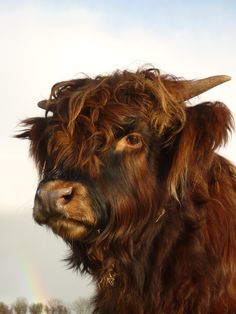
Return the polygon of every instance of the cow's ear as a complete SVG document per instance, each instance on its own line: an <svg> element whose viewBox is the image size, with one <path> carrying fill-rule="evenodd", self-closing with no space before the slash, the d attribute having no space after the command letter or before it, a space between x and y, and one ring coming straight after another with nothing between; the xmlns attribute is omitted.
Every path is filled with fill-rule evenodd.
<svg viewBox="0 0 236 314"><path fill-rule="evenodd" d="M208 167L214 155L215 150L222 145L226 144L229 134L233 128L233 119L231 113L225 105L219 102L214 103L205 103L192 107L186 108L186 121L184 127L173 144L172 151L173 154L168 177L168 185L170 193L178 199L177 190L182 194L186 186L188 178L190 178L194 172L196 175L199 171L203 173Z"/></svg>
<svg viewBox="0 0 236 314"><path fill-rule="evenodd" d="M194 150L201 152L201 156L202 155L208 154L209 150L213 150L217 149L220 145L225 145L228 139L228 134L232 131L233 127L233 118L229 110L223 103L219 102L212 103L206 102L193 107L189 107L187 110L187 116L186 127L191 128L194 135Z"/></svg>

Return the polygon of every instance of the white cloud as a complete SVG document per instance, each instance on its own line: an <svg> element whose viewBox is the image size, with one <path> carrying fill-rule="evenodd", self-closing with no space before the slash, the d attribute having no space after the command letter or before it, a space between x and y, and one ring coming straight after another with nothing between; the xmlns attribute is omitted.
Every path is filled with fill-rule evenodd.
<svg viewBox="0 0 236 314"><path fill-rule="evenodd" d="M80 72L84 72L90 75L113 71L118 68L134 68L145 63L151 63L167 72L189 78L193 78L217 74L228 74L236 78L236 70L234 58L236 51L236 43L231 41L234 30L224 38L216 39L215 35L212 40L203 36L200 29L198 34L192 34L186 30L181 34L176 34L173 30L173 36L168 30L168 37L163 33L155 32L137 25L130 25L126 30L110 29L104 20L103 15L81 9L63 10L53 12L38 8L26 8L0 14L0 32L1 44L0 57L1 79L0 89L2 106L1 136L2 146L5 153L1 156L1 172L4 176L3 193L0 210L8 206L24 204L24 199L32 203L34 186L36 182L36 175L27 158L27 146L8 138L13 134L20 119L29 116L43 114L36 106L37 101L48 96L51 85L58 81L72 78ZM194 101L212 100L218 99L226 102L236 114L235 78L234 80L203 95ZM224 153L233 160L236 161L233 149L235 145L235 136L233 143ZM17 191L17 197L11 198L12 191Z"/></svg>

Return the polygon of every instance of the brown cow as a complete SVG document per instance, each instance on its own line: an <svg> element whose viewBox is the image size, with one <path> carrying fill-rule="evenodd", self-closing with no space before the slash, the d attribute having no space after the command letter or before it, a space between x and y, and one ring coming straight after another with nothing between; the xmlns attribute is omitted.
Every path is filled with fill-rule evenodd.
<svg viewBox="0 0 236 314"><path fill-rule="evenodd" d="M231 78L224 76L216 76L201 80L188 81L161 74L157 69L142 69L135 73L127 71L119 72L93 79L87 77L59 83L53 86L49 100L39 102L40 107L46 110L46 116L24 120L25 130L17 137L30 139L31 153L38 167L41 180L35 198L33 216L38 223L48 226L65 240L71 250L68 261L72 267L91 274L98 288L94 301L94 313L107 314L236 314L236 168L227 160L214 152L220 145L225 144L233 125L232 117L226 106L219 102L209 102L187 107L187 100Z"/></svg>

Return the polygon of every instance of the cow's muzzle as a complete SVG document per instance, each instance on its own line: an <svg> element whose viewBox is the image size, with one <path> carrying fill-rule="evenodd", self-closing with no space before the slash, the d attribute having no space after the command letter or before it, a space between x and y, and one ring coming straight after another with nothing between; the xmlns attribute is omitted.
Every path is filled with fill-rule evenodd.
<svg viewBox="0 0 236 314"><path fill-rule="evenodd" d="M36 192L33 211L33 215L35 219L38 223L46 223L47 219L51 217L60 215L61 216L66 216L66 205L72 200L74 196L72 195L73 189L72 185L66 186L66 184L59 186L57 181L54 181L40 184Z"/></svg>
<svg viewBox="0 0 236 314"><path fill-rule="evenodd" d="M77 239L84 235L92 228L96 225L96 219L92 209L91 202L87 188L82 184L78 182L58 180L51 180L53 181L42 182L40 183L36 192L33 211L33 216L36 222L40 224L45 224L51 227L55 233L56 233L67 239Z"/></svg>

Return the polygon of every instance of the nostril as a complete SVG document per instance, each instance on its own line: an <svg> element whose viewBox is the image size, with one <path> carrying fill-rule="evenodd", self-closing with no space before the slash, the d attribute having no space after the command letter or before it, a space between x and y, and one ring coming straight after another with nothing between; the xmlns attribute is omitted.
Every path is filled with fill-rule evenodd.
<svg viewBox="0 0 236 314"><path fill-rule="evenodd" d="M70 201L72 197L72 193L68 195L63 195L62 198L66 201Z"/></svg>
<svg viewBox="0 0 236 314"><path fill-rule="evenodd" d="M43 216L47 218L53 215L58 214L65 214L66 210L65 206L74 198L73 186L68 186L60 187L53 182L49 182L51 183L42 184L38 189L36 193L34 205L34 214L41 219L40 217Z"/></svg>
<svg viewBox="0 0 236 314"><path fill-rule="evenodd" d="M72 187L68 187L66 188L62 188L55 191L52 193L56 193L54 194L54 198L56 201L56 206L60 209L61 209L69 202L70 202L73 197L73 191Z"/></svg>

